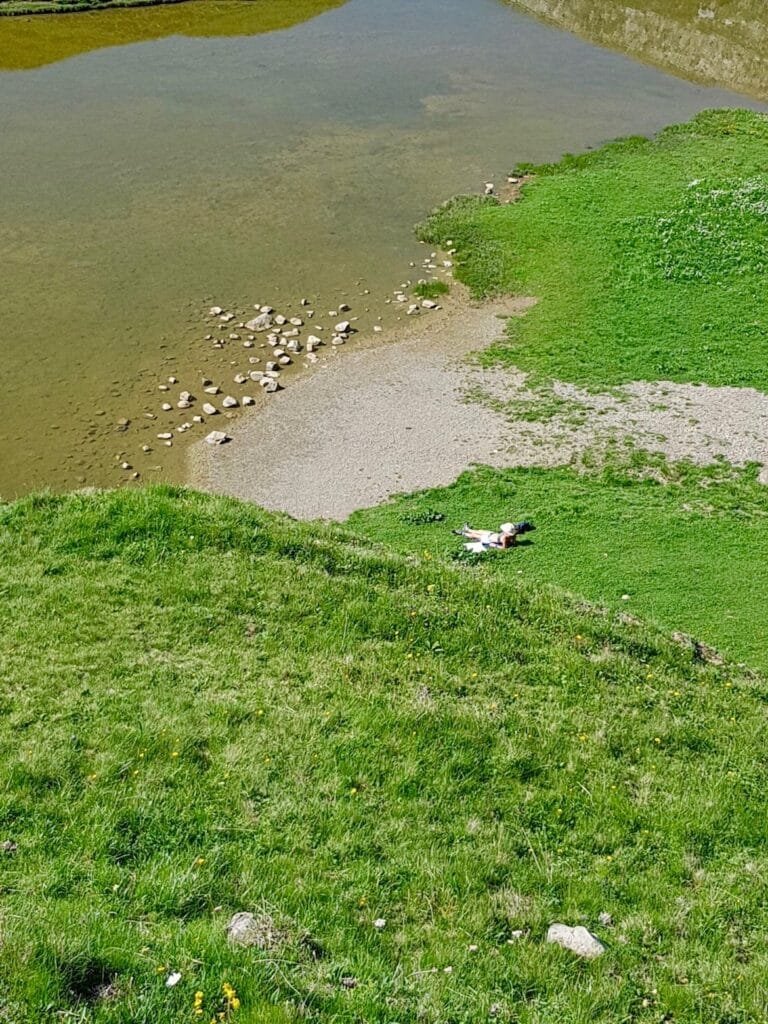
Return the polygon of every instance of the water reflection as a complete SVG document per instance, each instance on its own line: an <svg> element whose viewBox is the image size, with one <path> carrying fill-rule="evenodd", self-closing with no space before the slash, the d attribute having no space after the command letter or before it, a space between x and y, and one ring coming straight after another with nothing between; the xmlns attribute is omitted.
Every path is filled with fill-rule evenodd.
<svg viewBox="0 0 768 1024"><path fill-rule="evenodd" d="M0 70L20 70L36 68L102 48L149 41L175 35L194 37L254 35L290 28L331 9L341 6L347 0L270 0L269 4L255 0L193 0L187 3L164 5L150 8L118 9L69 15L14 17L0 18Z"/></svg>
<svg viewBox="0 0 768 1024"><path fill-rule="evenodd" d="M621 51L636 58L697 81L719 85L764 99L768 98L768 6L764 0L635 0L629 4L624 0L511 0L514 6L579 35L592 42Z"/></svg>

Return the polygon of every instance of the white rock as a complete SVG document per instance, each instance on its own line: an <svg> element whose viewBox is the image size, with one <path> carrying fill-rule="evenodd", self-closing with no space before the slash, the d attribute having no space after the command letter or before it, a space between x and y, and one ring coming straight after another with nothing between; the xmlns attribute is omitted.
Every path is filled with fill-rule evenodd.
<svg viewBox="0 0 768 1024"><path fill-rule="evenodd" d="M262 313L247 323L246 328L249 332L258 333L268 330L272 324L272 319L270 314L262 312Z"/></svg>
<svg viewBox="0 0 768 1024"><path fill-rule="evenodd" d="M379 333L383 332L383 327L380 325L374 325L373 330L374 332Z"/></svg>
<svg viewBox="0 0 768 1024"><path fill-rule="evenodd" d="M214 385L206 386L204 390L206 394L211 395L219 395L220 391L219 387Z"/></svg>
<svg viewBox="0 0 768 1024"><path fill-rule="evenodd" d="M220 445L226 443L232 439L225 433L221 431L212 431L205 439L208 444L213 445Z"/></svg>
<svg viewBox="0 0 768 1024"><path fill-rule="evenodd" d="M291 364L292 362L291 358L287 355L283 355L279 358L279 362L281 366L286 366Z"/></svg>
<svg viewBox="0 0 768 1024"><path fill-rule="evenodd" d="M219 318L223 324L227 324L234 320L235 318L234 314L230 312L224 314Z"/></svg>
<svg viewBox="0 0 768 1024"><path fill-rule="evenodd" d="M335 335L331 341L332 346L337 346L344 345L346 340L344 336L340 335Z"/></svg>
<svg viewBox="0 0 768 1024"><path fill-rule="evenodd" d="M495 185L488 181L485 185L485 195L489 196L494 194L495 190Z"/></svg>
<svg viewBox="0 0 768 1024"><path fill-rule="evenodd" d="M277 315L274 319L275 324L279 326L284 326L287 322L287 318L282 315Z"/></svg>
<svg viewBox="0 0 768 1024"><path fill-rule="evenodd" d="M165 384L160 384L159 386L158 384L158 389L162 392L166 392L170 390L169 386Z"/></svg>
<svg viewBox="0 0 768 1024"><path fill-rule="evenodd" d="M173 407L172 406L171 404L166 402L167 403L162 403L161 408L164 411L171 411Z"/></svg>
<svg viewBox="0 0 768 1024"><path fill-rule="evenodd" d="M304 322L301 318L296 317L290 319L290 324L294 326L299 328L303 326Z"/></svg>
<svg viewBox="0 0 768 1024"><path fill-rule="evenodd" d="M199 415L195 415L194 417L193 415L193 422L197 424L201 424L205 421L203 417Z"/></svg>
<svg viewBox="0 0 768 1024"><path fill-rule="evenodd" d="M166 441L172 439L173 436L172 433L167 432L157 434L158 439Z"/></svg>
<svg viewBox="0 0 768 1024"><path fill-rule="evenodd" d="M261 380L263 376L262 371L254 370L249 373L250 380L253 382L257 382Z"/></svg>
<svg viewBox="0 0 768 1024"><path fill-rule="evenodd" d="M302 348L300 341L295 338L291 338L287 343L286 347L288 351L295 354L301 352Z"/></svg>
<svg viewBox="0 0 768 1024"><path fill-rule="evenodd" d="M209 403L204 403L202 407L202 411L206 416L210 416L217 415L218 411L215 406Z"/></svg>
<svg viewBox="0 0 768 1024"><path fill-rule="evenodd" d="M549 928L546 939L547 942L557 944L581 957L589 959L597 958L605 952L605 948L602 943L583 926L572 927L559 923L555 923Z"/></svg>
<svg viewBox="0 0 768 1024"><path fill-rule="evenodd" d="M268 361L265 365L267 373L268 372L274 371L278 369L278 364L274 361Z"/></svg>
<svg viewBox="0 0 768 1024"><path fill-rule="evenodd" d="M239 404L236 398L228 395L222 400L222 404L223 408L228 409L236 408Z"/></svg>
<svg viewBox="0 0 768 1024"><path fill-rule="evenodd" d="M239 372L233 379L236 384L244 384L248 380L247 376Z"/></svg>
<svg viewBox="0 0 768 1024"><path fill-rule="evenodd" d="M346 334L350 333L351 329L351 325L349 321L341 321L335 325L334 331L338 334Z"/></svg>
<svg viewBox="0 0 768 1024"><path fill-rule="evenodd" d="M188 409L192 407L192 403L188 401L179 401L177 404L177 408L183 410Z"/></svg>
<svg viewBox="0 0 768 1024"><path fill-rule="evenodd" d="M436 301L429 299L424 299L422 302L422 307L428 310L434 310L438 308L438 304Z"/></svg>
<svg viewBox="0 0 768 1024"><path fill-rule="evenodd" d="M343 302L338 305L338 311L341 312L346 312L350 310L350 306L347 303Z"/></svg>
<svg viewBox="0 0 768 1024"><path fill-rule="evenodd" d="M410 304L406 314L410 316L414 315L418 315L420 312L420 307L415 304Z"/></svg>
<svg viewBox="0 0 768 1024"><path fill-rule="evenodd" d="M242 397L242 404L245 408L245 406L251 406L255 405L255 399L251 396L247 396L247 395Z"/></svg>
<svg viewBox="0 0 768 1024"><path fill-rule="evenodd" d="M182 391L179 396L180 401L194 402L194 396L190 392L186 391Z"/></svg>
<svg viewBox="0 0 768 1024"><path fill-rule="evenodd" d="M267 380L264 386L264 391L269 394L270 393L274 393L280 390L281 387L278 381L273 379L274 380Z"/></svg>
<svg viewBox="0 0 768 1024"><path fill-rule="evenodd" d="M322 340L318 337L314 335L311 335L307 338L306 345L307 352L314 352L317 348L323 344Z"/></svg>
<svg viewBox="0 0 768 1024"><path fill-rule="evenodd" d="M209 316L220 316L223 312L222 307L217 306L213 306L209 311Z"/></svg>

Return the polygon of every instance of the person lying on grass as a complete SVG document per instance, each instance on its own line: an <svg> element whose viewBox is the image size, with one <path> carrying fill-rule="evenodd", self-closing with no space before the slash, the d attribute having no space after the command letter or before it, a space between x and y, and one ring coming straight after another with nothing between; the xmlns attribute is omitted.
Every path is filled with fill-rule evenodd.
<svg viewBox="0 0 768 1024"><path fill-rule="evenodd" d="M490 549L508 549L517 545L517 536L533 531L536 527L530 522L525 521L518 523L505 523L500 526L498 532L474 529L465 523L461 529L453 531L457 535L467 538L469 542L464 545L466 550L477 553L481 553Z"/></svg>

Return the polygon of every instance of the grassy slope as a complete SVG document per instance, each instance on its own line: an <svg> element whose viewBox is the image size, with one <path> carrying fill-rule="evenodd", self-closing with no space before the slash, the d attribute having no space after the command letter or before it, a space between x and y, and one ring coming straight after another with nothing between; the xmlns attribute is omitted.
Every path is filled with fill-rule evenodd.
<svg viewBox="0 0 768 1024"><path fill-rule="evenodd" d="M17 1024L63 1020L159 1024L208 1018L225 981L238 989L241 1021L479 1022L498 1003L497 1019L520 1024L756 1023L764 1019L768 916L761 881L767 870L766 683L693 661L691 653L644 626L624 624L550 590L424 559L402 559L335 529L294 524L234 502L164 489L61 498L34 498L0 509L0 701L0 839L18 843L17 853L0 854L0 1020ZM270 952L231 950L224 940L230 912L265 908L285 931L285 942ZM556 919L584 923L601 932L609 952L595 963L578 962L541 942L547 926ZM204 992L203 1017L193 1015L195 991ZM613 929L596 924L602 910L613 913ZM183 974L172 990L163 983L172 968Z"/></svg>
<svg viewBox="0 0 768 1024"><path fill-rule="evenodd" d="M517 552L484 559L489 571L503 578L523 574L528 580L561 586L615 610L622 608L662 624L666 629L686 631L752 665L768 670L765 624L768 620L768 488L757 483L753 469L732 477L721 469L662 468L673 482L667 486L628 465L585 474L574 469L492 471L488 469L466 474L452 487L410 496L351 517L352 526L402 551L429 551L432 555L450 557L461 551L460 541L448 532L465 521L494 529L508 519L532 518L539 527L530 544ZM430 522L433 513L444 518Z"/></svg>
<svg viewBox="0 0 768 1024"><path fill-rule="evenodd" d="M479 296L502 291L538 295L542 301L525 319L511 321L508 345L496 347L488 357L520 366L538 378L558 378L599 388L635 380L664 379L768 388L768 310L765 297L765 277L768 265L768 117L741 110L704 113L689 124L663 132L656 140L631 139L538 170L538 179L526 187L521 201L504 207L492 200L462 197L436 212L421 229L422 237L434 244L452 243L458 248L457 273Z"/></svg>

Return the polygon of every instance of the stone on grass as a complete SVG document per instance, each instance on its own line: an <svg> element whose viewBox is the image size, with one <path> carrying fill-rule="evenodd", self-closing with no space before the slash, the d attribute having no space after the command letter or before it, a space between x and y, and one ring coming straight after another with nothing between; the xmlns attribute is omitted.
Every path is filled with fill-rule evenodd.
<svg viewBox="0 0 768 1024"><path fill-rule="evenodd" d="M217 415L218 411L215 406L209 403L203 403L202 410L205 415L210 416Z"/></svg>
<svg viewBox="0 0 768 1024"><path fill-rule="evenodd" d="M277 949L287 941L289 937L286 930L277 926L273 918L268 914L255 914L248 912L239 912L232 917L227 926L227 935L229 943L234 946L255 947L263 951L269 951Z"/></svg>
<svg viewBox="0 0 768 1024"><path fill-rule="evenodd" d="M255 399L251 396L245 395L242 399L242 406L251 406L255 405Z"/></svg>
<svg viewBox="0 0 768 1024"><path fill-rule="evenodd" d="M434 310L438 308L438 303L433 300L429 299L424 299L422 302L422 307L429 310Z"/></svg>
<svg viewBox="0 0 768 1024"><path fill-rule="evenodd" d="M599 957L606 951L602 943L583 926L571 927L561 923L554 923L548 930L546 939L548 943L558 944L563 948L583 958L592 959Z"/></svg>
<svg viewBox="0 0 768 1024"><path fill-rule="evenodd" d="M227 395L222 401L223 408L228 409L236 408L239 404L237 399L233 396Z"/></svg>
<svg viewBox="0 0 768 1024"><path fill-rule="evenodd" d="M351 323L345 320L340 322L336 324L334 329L337 334L346 334L350 333L351 329Z"/></svg>

